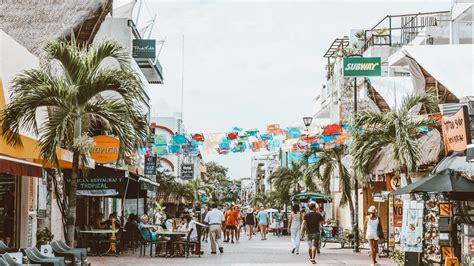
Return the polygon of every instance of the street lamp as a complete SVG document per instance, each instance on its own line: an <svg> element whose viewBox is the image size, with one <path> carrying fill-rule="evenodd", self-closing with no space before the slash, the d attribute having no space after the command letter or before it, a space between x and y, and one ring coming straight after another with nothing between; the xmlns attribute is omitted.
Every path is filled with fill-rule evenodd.
<svg viewBox="0 0 474 266"><path fill-rule="evenodd" d="M313 118L314 117L303 117L303 121L306 128L307 128L311 125Z"/></svg>
<svg viewBox="0 0 474 266"><path fill-rule="evenodd" d="M303 121L307 131L307 140L309 140L309 126L311 125L313 118L314 117L303 117ZM309 157L310 153L309 148L309 142L307 142L306 153L306 170L309 166Z"/></svg>

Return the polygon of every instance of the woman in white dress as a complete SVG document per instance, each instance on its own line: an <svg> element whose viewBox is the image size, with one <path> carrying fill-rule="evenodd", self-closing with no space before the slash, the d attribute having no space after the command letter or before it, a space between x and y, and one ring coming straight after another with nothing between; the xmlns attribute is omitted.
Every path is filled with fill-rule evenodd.
<svg viewBox="0 0 474 266"><path fill-rule="evenodd" d="M378 250L379 228L380 224L380 220L377 214L377 210L375 206L370 206L368 210L368 214L365 219L364 226L365 236L369 243L370 247L370 253L372 261L372 265L376 264L377 263L376 258Z"/></svg>
<svg viewBox="0 0 474 266"><path fill-rule="evenodd" d="M299 205L293 205L288 225L288 232L290 232L291 239L293 248L291 253L294 253L299 254L299 250L301 235L302 213L301 214Z"/></svg>

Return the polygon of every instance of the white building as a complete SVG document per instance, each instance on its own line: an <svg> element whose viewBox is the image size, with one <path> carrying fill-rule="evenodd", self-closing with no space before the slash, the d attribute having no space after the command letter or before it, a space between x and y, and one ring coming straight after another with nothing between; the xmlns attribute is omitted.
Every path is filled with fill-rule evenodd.
<svg viewBox="0 0 474 266"><path fill-rule="evenodd" d="M251 178L254 184L254 193L263 193L272 191L272 184L270 178L271 174L280 166L279 152L273 152L262 155L253 156L251 162Z"/></svg>

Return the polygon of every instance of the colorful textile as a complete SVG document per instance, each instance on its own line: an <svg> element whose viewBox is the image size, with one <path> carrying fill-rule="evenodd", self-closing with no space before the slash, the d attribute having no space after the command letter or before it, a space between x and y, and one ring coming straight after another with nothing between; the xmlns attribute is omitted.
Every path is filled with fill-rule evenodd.
<svg viewBox="0 0 474 266"><path fill-rule="evenodd" d="M237 132L231 132L227 134L227 138L231 140L234 140L238 138L239 133Z"/></svg>
<svg viewBox="0 0 474 266"><path fill-rule="evenodd" d="M182 145L186 144L186 136L183 134L175 134L177 135L173 135L172 138L173 142L177 145Z"/></svg>
<svg viewBox="0 0 474 266"><path fill-rule="evenodd" d="M271 134L275 136L280 135L282 135L284 133L283 129L281 129L279 124L269 124L271 125L267 125L267 134Z"/></svg>
<svg viewBox="0 0 474 266"><path fill-rule="evenodd" d="M269 134L261 134L260 137L262 140L273 140L273 135Z"/></svg>
<svg viewBox="0 0 474 266"><path fill-rule="evenodd" d="M287 133L288 140L289 139L293 139L300 138L301 134L301 132L299 128L295 127L291 127L286 129Z"/></svg>
<svg viewBox="0 0 474 266"><path fill-rule="evenodd" d="M342 132L342 128L341 125L337 124L330 124L332 125L322 126L323 132L322 134L326 136L334 136L340 134Z"/></svg>
<svg viewBox="0 0 474 266"><path fill-rule="evenodd" d="M167 136L165 135L161 134L159 135L155 135L154 138L154 145L157 146L164 146L168 145L168 143Z"/></svg>
<svg viewBox="0 0 474 266"><path fill-rule="evenodd" d="M168 151L167 146L156 146L152 147L152 149L153 155L158 156L164 156L168 155Z"/></svg>
<svg viewBox="0 0 474 266"><path fill-rule="evenodd" d="M168 146L169 153L175 154L179 154L181 150L181 146L177 145L172 145Z"/></svg>
<svg viewBox="0 0 474 266"><path fill-rule="evenodd" d="M203 134L201 133L195 133L197 134L192 134L192 139L198 142L204 142L205 139Z"/></svg>

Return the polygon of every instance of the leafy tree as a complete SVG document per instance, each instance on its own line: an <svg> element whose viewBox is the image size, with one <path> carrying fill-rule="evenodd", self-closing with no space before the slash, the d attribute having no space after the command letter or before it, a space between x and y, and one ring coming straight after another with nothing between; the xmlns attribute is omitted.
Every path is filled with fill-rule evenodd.
<svg viewBox="0 0 474 266"><path fill-rule="evenodd" d="M69 244L74 245L74 231L76 219L76 202L77 180L81 166L85 166L88 159L91 133L99 131L117 136L120 141L120 160L135 155L138 146L148 135L147 121L140 107L145 100L146 94L139 78L131 68L129 55L120 45L112 41L107 41L91 46L79 46L74 39L70 42L54 41L47 43L44 49L50 61L35 69L27 70L15 77L12 83L12 92L11 103L0 113L1 133L7 142L15 146L22 146L19 131L23 128L38 135L40 154L43 160L51 161L54 168L59 168L59 162L56 151L60 147L73 151L73 157L70 183L66 182L67 190L66 234ZM37 124L37 111L42 108L49 108L44 124ZM115 65L106 67L103 62L109 58Z"/></svg>
<svg viewBox="0 0 474 266"><path fill-rule="evenodd" d="M310 166L306 174L316 177L320 183L323 190L326 194L330 194L331 180L333 176L337 176L342 194L340 201L341 206L349 205L352 222L353 224L354 212L354 207L351 192L352 184L351 176L348 169L344 165L342 161L343 156L346 154L346 149L345 145L340 147L336 147L315 152L319 159L314 165Z"/></svg>
<svg viewBox="0 0 474 266"><path fill-rule="evenodd" d="M312 191L316 188L311 175L305 175L305 159L300 162L292 161L289 167L279 167L270 177L271 183L272 181L272 186L277 193L280 198L280 201L289 202L291 194L295 194L300 193L303 189L301 183L304 183L307 191Z"/></svg>
<svg viewBox="0 0 474 266"><path fill-rule="evenodd" d="M431 95L423 93L416 93L403 98L400 108L384 113L380 113L372 111L366 111L358 113L352 126L353 130L353 142L351 146L352 163L358 177L361 181L365 181L370 172L371 164L376 156L384 147L391 146L393 151L392 155L398 166L398 170L406 176L408 184L412 182L408 174L414 171L420 158L420 148L418 145L417 140L421 135L416 132L419 127L430 126L437 127L437 121L433 119L422 117L415 114L414 110L421 107L424 112L429 113L438 112L438 101Z"/></svg>

